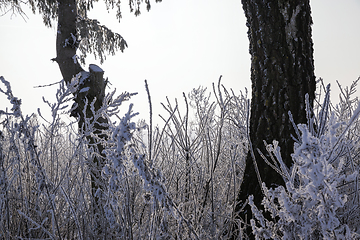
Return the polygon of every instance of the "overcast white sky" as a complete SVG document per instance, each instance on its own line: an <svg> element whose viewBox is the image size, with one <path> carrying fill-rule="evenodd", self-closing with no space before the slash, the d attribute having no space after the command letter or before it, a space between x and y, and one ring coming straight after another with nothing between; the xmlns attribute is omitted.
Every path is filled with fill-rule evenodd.
<svg viewBox="0 0 360 240"><path fill-rule="evenodd" d="M129 14L128 4L123 4L123 19L119 24L112 13L108 13L98 4L91 16L121 35L125 38L129 46L124 53L119 52L114 56L109 56L107 61L101 66L114 87L121 91L139 92L131 101L135 104L135 110L141 112L141 118L148 118L147 98L144 86L144 78L149 82L155 116L161 111L160 102L165 102L165 95L172 100L176 97L182 102L182 92L187 93L200 85L211 88L211 82L217 82L220 75L223 75L223 85L238 91L251 86L250 75L250 57L248 49L247 29L245 25L245 19L240 0L163 0L163 3L153 4L150 12L145 11L138 17ZM11 82L14 94L23 100L23 111L28 115L40 107L45 114L49 113L42 101L42 96L53 101L56 87L34 88L34 86L49 84L61 80L61 75L56 63L52 63L50 59L56 56L55 44L56 28L49 29L45 27L40 16L29 13L26 22L20 17L8 14L0 17L0 76ZM344 86L348 85L360 75L360 0L315 0L311 2L313 21L313 37L315 52L315 70L317 76L332 84L333 96L337 94L335 80L339 80ZM0 110L9 105L4 96L0 96ZM87 64L99 62L89 58Z"/></svg>

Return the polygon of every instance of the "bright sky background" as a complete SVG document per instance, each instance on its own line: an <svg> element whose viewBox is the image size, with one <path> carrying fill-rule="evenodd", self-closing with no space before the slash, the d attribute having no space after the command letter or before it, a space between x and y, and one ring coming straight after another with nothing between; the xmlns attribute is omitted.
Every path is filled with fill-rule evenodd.
<svg viewBox="0 0 360 240"><path fill-rule="evenodd" d="M150 12L143 11L139 18L129 14L129 8L125 1L123 5L123 18L119 24L115 18L115 13L108 13L99 4L90 16L121 35L125 38L129 46L124 53L119 52L114 56L109 56L107 61L101 66L114 87L120 91L139 92L131 101L135 104L135 110L141 112L141 118L148 119L148 108L147 97L144 86L144 80L147 79L150 87L155 121L160 121L156 114L163 113L160 101L165 103L167 95L173 103L176 97L182 105L182 92L186 93L201 85L210 88L213 82L217 83L219 76L223 75L222 83L236 92L251 87L250 74L250 57L248 50L247 27L240 0L163 0L163 3L153 4ZM45 27L40 16L29 13L26 22L19 16L6 15L0 17L0 76L11 82L14 95L23 99L23 112L30 114L40 107L45 116L50 113L42 101L42 96L54 102L57 87L34 88L34 86L50 84L58 81L62 78L57 64L50 61L56 54L55 44L56 28L49 29ZM360 0L314 0L311 2L313 21L313 37L315 53L315 69L317 78L322 77L326 83L332 83L333 99L337 99L337 86L335 81L339 80L343 86L349 85L360 76ZM0 95L0 109L10 106L5 97ZM98 61L88 59L87 64L94 63L99 65Z"/></svg>

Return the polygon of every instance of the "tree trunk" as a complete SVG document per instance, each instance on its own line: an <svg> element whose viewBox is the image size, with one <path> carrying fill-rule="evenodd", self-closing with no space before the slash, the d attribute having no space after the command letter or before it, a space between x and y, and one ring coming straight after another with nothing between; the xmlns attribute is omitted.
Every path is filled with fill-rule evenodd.
<svg viewBox="0 0 360 240"><path fill-rule="evenodd" d="M94 153L89 162L91 179L91 191L94 202L95 230L96 237L102 238L105 221L101 200L101 198L96 194L98 190L104 190L105 186L101 176L101 171L103 167L105 158L104 149L102 142L106 140L106 135L102 132L107 129L107 119L100 117L96 119L94 113L89 106L93 103L95 113L102 107L105 94L106 82L103 77L104 71L96 65L90 64L89 68L89 72L85 72L80 65L76 58L76 51L79 43L76 24L77 20L77 5L76 0L58 0L58 27L56 44L57 56L54 60L58 63L62 76L67 84L71 83L72 79L79 74L83 80L78 88L78 91L74 93L74 100L78 107L72 111L71 116L78 118L79 133L82 134L91 131L93 135L85 135L88 142L88 148ZM90 120L91 129L88 129L89 126L85 124L86 118ZM88 91L80 91L80 90L88 87ZM84 103L87 99L87 105Z"/></svg>
<svg viewBox="0 0 360 240"><path fill-rule="evenodd" d="M247 20L248 34L250 45L251 65L252 94L250 124L250 138L262 181L269 187L284 185L282 178L262 159L257 151L258 148L266 157L267 154L263 140L270 144L274 139L279 142L282 157L286 165L290 167L292 163L291 153L293 153L293 141L290 134L295 136L293 127L289 119L288 110L292 113L295 123L306 123L305 100L305 94L309 94L310 103L312 106L315 95L315 82L313 58L313 44L311 34L311 27L312 21L309 0L242 0L243 7ZM254 195L254 203L259 209L263 197L251 155L249 151L246 161L246 166L242 184L238 195L237 212L250 195ZM239 217L248 222L253 217L248 204ZM251 228L247 227L247 234L251 233ZM239 235L235 232L234 236Z"/></svg>
<svg viewBox="0 0 360 240"><path fill-rule="evenodd" d="M77 19L77 9L76 0L58 0L58 24L57 31L56 48L57 56L54 60L58 63L61 73L66 83L70 83L73 76L75 76L82 71L84 71L76 59L76 52L78 45L78 37L76 25Z"/></svg>

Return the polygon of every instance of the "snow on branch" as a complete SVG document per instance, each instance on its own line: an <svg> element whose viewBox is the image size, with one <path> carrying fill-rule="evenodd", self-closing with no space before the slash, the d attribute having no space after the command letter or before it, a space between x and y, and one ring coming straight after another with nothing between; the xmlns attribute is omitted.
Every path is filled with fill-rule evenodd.
<svg viewBox="0 0 360 240"><path fill-rule="evenodd" d="M14 112L10 115L14 115L16 117L20 117L21 115L21 99L19 99L16 97L14 97L11 88L10 83L7 81L5 79L2 75L0 78L0 81L5 85L6 89L6 91L5 91L0 88L0 92L4 93L5 94L12 105L11 111ZM0 117L2 114L9 115L9 113L7 113L2 110L0 110Z"/></svg>
<svg viewBox="0 0 360 240"><path fill-rule="evenodd" d="M349 156L351 156L350 149L355 149L356 142L348 140L345 136L352 123L359 117L360 107L357 108L347 124L338 121L334 114L328 116L329 94L329 86L320 113L318 125L315 131L309 125L301 124L296 126L300 138L294 143L293 164L291 170L287 169L281 158L280 152L276 143L267 145L270 156L275 156L281 167L276 167L277 171L284 176L285 187L281 186L274 189L268 188L263 183L264 195L262 204L273 220L266 219L263 214L254 204L252 195L248 198L254 217L251 221L253 234L260 239L356 239L360 237L354 225L350 225L342 220L351 215L354 208L358 208L359 202L353 196L349 202L351 195L358 191L357 186L359 170ZM347 186L348 190L340 190L340 186ZM311 124L317 121L311 120Z"/></svg>

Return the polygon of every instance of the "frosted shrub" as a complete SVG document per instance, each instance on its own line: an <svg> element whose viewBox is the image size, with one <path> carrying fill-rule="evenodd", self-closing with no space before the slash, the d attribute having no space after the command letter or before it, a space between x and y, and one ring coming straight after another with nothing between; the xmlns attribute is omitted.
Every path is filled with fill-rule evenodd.
<svg viewBox="0 0 360 240"><path fill-rule="evenodd" d="M162 176L168 193L177 209L182 212L183 220L164 214L165 218L170 239L194 239L195 235L189 227L190 223L200 239L227 239L227 234L236 218L234 214L234 204L241 181L245 158L247 151L246 126L247 104L246 96L242 95L238 96L232 92L228 92L219 82L218 86L214 85L212 93L203 87L195 88L187 95L183 95L183 107L175 98L175 104L168 100L163 106L168 113L168 118L163 117L165 125L163 129L156 128L153 132L151 153L152 159L148 161L150 166L154 169L161 169Z"/></svg>
<svg viewBox="0 0 360 240"><path fill-rule="evenodd" d="M274 189L269 189L263 184L264 197L262 203L266 212L270 213L271 220L265 218L263 212L259 211L253 202L253 196L248 197L255 218L251 220L253 232L257 239L359 239L360 235L356 232L357 224L347 224L354 211L358 213L359 203L357 185L358 181L359 165L355 160L353 151L357 151L359 142L348 137L349 129L355 124L360 112L360 104L347 123L339 121L335 114L329 114L329 87L324 102L317 119L311 118L308 125L300 124L296 127L298 138L294 145L293 164L292 169L287 169L281 158L280 151L276 141L266 146L270 155L276 158L280 165L273 165L282 176L285 182L285 187L281 186ZM314 129L313 123L317 123Z"/></svg>
<svg viewBox="0 0 360 240"><path fill-rule="evenodd" d="M102 177L107 180L107 189L104 193L105 202L104 207L105 216L115 237L122 239L127 239L132 238L133 234L131 229L133 224L134 212L134 199L138 193L140 184L134 184L140 180L134 173L134 168L131 163L131 157L133 145L132 136L134 131L138 130L134 122L132 122L132 118L137 115L132 112L132 104L130 104L128 111L120 120L119 124L113 123L109 123L109 138L106 145L105 151L107 159L102 170Z"/></svg>
<svg viewBox="0 0 360 240"><path fill-rule="evenodd" d="M54 159L44 164L43 159L52 156L46 151L41 152L43 142L36 140L39 136L39 125L35 115L29 116L23 116L21 109L21 100L13 96L9 83L2 77L0 78L7 90L5 91L0 89L3 94L7 95L8 99L13 106L10 112L0 111L0 116L2 120L0 151L0 155L2 191L0 198L0 237L8 240L12 236L16 236L31 237L38 236L43 238L48 237L54 238L54 236L60 234L59 218L55 215L60 210L57 205L58 201L54 194L54 187L59 179L48 175L52 171L50 167L60 163ZM46 130L53 134L57 131L54 126ZM63 98L58 100L62 105ZM47 140L55 140L52 137Z"/></svg>
<svg viewBox="0 0 360 240"><path fill-rule="evenodd" d="M96 140L105 140L96 137L94 125L104 118L108 119L119 112L118 107L133 94L125 93L114 98L115 91L108 94L101 109L93 114L93 120L85 119L86 127L82 133L78 132L77 123L62 120L62 115L68 115L71 110L68 106L73 97L72 93L77 86L75 80L67 87L62 80L56 93L56 103L51 103L44 100L51 109L51 120L44 119L42 124L35 114L28 116L23 116L21 110L21 100L13 96L9 83L1 76L1 81L6 89L0 91L6 95L12 105L11 112L0 110L0 239L7 239L17 238L46 239L93 239L95 234L93 226L97 215L93 208L94 204L90 175L89 161L96 152L92 149L88 148L86 136L94 136ZM103 206L108 222L104 224L104 234L111 236L112 227L117 224L112 219L119 219L123 217L109 207L112 199L111 197L101 199L109 204ZM101 142L106 146L111 146L111 143ZM111 134L108 132L100 132L104 134ZM40 110L38 115L42 118Z"/></svg>
<svg viewBox="0 0 360 240"><path fill-rule="evenodd" d="M248 150L247 127L249 104L245 94L236 95L219 84L214 86L211 94L203 87L196 88L188 95L184 95L185 111L179 107L178 102L162 104L169 116L164 119L164 128L152 127L152 118L149 126L143 121L135 125L132 104L124 114L120 115L120 106L134 94L124 93L116 97L114 91L107 94L101 107L95 111L94 102L86 102L85 108L92 112L91 117L85 118L83 128L79 131L77 122L62 119L72 111L69 105L78 89L82 79L77 76L68 87L62 81L57 91L55 104L46 101L51 111L51 120L44 119L39 110L39 115L23 116L21 109L21 100L13 95L9 83L2 78L1 93L5 94L11 105L10 113L0 109L0 239L104 239L227 239L232 227L240 222L234 210L244 168L244 160ZM294 165L290 170L282 163L279 149L276 142L267 147L274 161L272 165L283 176L286 186L272 189L263 186L265 197L263 201L264 207L273 220L267 218L253 206L254 218L252 222L254 233L258 238L289 239L357 239L360 232L359 184L358 173L360 165L360 131L359 108L353 107L357 101L351 99L356 82L349 88L342 89L342 102L334 108L330 103L328 90L323 106L316 106L316 119L308 106L308 124L296 126L297 136L293 155ZM99 187L94 190L93 168L100 172ZM94 166L92 159L102 155L103 165Z"/></svg>

